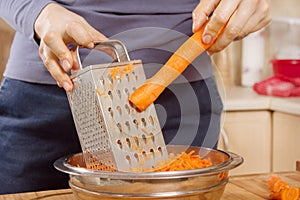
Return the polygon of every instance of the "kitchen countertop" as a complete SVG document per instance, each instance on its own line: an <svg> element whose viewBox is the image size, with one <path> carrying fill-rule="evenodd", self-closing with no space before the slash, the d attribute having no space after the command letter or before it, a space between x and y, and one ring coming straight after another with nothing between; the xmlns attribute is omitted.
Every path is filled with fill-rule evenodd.
<svg viewBox="0 0 300 200"><path fill-rule="evenodd" d="M264 200L268 199L269 194L269 190L267 185L265 181L270 174L259 174L257 175L250 175L234 176L230 177L230 181L226 186L224 193L221 200L236 200L247 199ZM71 189L67 189L63 190L57 190L34 192L24 193L4 195L0 195L0 200L41 200L39 199L48 200L76 200L75 196L72 193ZM291 186L300 188L300 172L289 172L275 173L278 175Z"/></svg>
<svg viewBox="0 0 300 200"><path fill-rule="evenodd" d="M248 87L242 87L234 86L232 87L228 87L222 90L221 91L221 95L223 100L224 106L224 111L245 111L262 110L266 110L277 111L296 115L300 115L300 97L289 97L285 98L269 96L260 95L255 92L252 88Z"/></svg>

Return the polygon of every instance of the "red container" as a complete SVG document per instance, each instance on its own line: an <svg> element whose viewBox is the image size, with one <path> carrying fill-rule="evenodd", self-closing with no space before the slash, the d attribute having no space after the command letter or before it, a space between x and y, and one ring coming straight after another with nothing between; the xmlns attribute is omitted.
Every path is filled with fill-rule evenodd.
<svg viewBox="0 0 300 200"><path fill-rule="evenodd" d="M271 62L273 66L273 69L274 75L281 75L292 78L300 77L300 60L290 59L292 60L286 59L273 59Z"/></svg>

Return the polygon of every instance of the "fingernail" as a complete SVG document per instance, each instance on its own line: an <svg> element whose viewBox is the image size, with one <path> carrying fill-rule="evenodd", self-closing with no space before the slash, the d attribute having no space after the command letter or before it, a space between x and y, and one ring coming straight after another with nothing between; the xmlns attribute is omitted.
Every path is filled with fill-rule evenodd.
<svg viewBox="0 0 300 200"><path fill-rule="evenodd" d="M195 32L195 28L196 24L195 26L196 16L194 12L192 14L192 22L193 20L192 25L192 31Z"/></svg>
<svg viewBox="0 0 300 200"><path fill-rule="evenodd" d="M64 59L66 60L63 60L62 66L65 72L68 72L71 68L71 66L68 60Z"/></svg>
<svg viewBox="0 0 300 200"><path fill-rule="evenodd" d="M209 44L212 40L212 36L207 34L203 36L203 41L205 44Z"/></svg>
<svg viewBox="0 0 300 200"><path fill-rule="evenodd" d="M62 87L62 86L57 80L57 83L58 87Z"/></svg>
<svg viewBox="0 0 300 200"><path fill-rule="evenodd" d="M195 32L195 22L193 22L192 25L192 31Z"/></svg>
<svg viewBox="0 0 300 200"><path fill-rule="evenodd" d="M72 86L67 82L63 82L63 88L67 91L71 91L72 90Z"/></svg>
<svg viewBox="0 0 300 200"><path fill-rule="evenodd" d="M90 48L94 48L94 42L92 42L88 44L87 47Z"/></svg>

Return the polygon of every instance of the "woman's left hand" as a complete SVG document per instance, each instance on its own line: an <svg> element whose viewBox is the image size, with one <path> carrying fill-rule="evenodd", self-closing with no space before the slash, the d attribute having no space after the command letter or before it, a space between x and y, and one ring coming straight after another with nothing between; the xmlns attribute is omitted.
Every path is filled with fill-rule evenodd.
<svg viewBox="0 0 300 200"><path fill-rule="evenodd" d="M234 40L243 38L251 33L259 30L270 23L271 21L270 4L270 0L201 0L197 7L194 10L192 14L193 18L193 33L200 29L210 15L210 21L207 25L205 29L202 38L203 42L208 44L217 34L223 25L226 24L226 27L223 32L211 47L207 51L210 55L214 53L218 52L222 50L226 47Z"/></svg>

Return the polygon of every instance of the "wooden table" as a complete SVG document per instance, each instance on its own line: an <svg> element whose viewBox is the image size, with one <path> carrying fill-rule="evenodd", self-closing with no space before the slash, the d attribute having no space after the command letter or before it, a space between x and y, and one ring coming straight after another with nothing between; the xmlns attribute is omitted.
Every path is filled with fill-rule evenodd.
<svg viewBox="0 0 300 200"><path fill-rule="evenodd" d="M249 199L254 200L264 200L268 199L269 191L265 180L270 175L266 174L260 174L258 175L236 176L231 177L229 182L226 187L225 191L223 195L222 200L240 200L244 199L249 200ZM72 193L71 189L67 189L63 190L56 190L35 192L14 194L4 195L0 195L0 200L77 200ZM300 188L300 172L286 172L282 173L276 173L291 186Z"/></svg>

